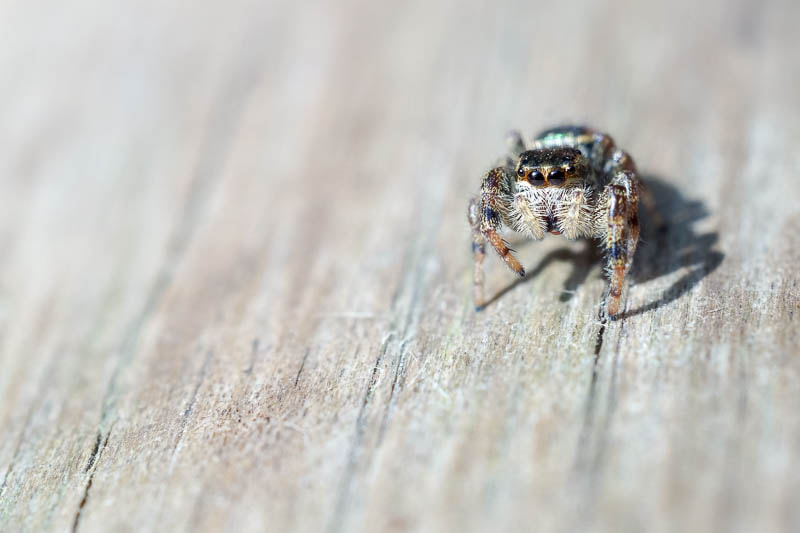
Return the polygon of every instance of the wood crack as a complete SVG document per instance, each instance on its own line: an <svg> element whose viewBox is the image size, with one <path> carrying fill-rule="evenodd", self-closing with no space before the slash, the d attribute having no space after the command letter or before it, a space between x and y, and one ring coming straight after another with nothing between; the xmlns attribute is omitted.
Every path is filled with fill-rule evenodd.
<svg viewBox="0 0 800 533"><path fill-rule="evenodd" d="M366 429L366 413L377 382L378 370L387 352L390 340L395 334L390 332L384 340L382 348L374 364L368 385L364 394L356 421L356 430L350 445L345 470L340 483L339 495L334 510L329 530L334 532L340 530L355 471L358 452L361 446Z"/></svg>
<svg viewBox="0 0 800 533"><path fill-rule="evenodd" d="M98 432L95 446L87 463L87 470L91 469L84 489L82 498L80 502L74 518L71 531L75 533L79 526L83 510L87 503L92 485L94 476L96 472L98 464L104 450L106 449L113 425L104 437Z"/></svg>
<svg viewBox="0 0 800 533"><path fill-rule="evenodd" d="M96 441L93 449L90 455L86 465L84 469L84 473L87 473L95 463L102 441L102 435L99 431L96 436Z"/></svg>
<svg viewBox="0 0 800 533"><path fill-rule="evenodd" d="M303 370L311 348L307 348L306 350L300 366L296 375L296 377L294 383L294 387L298 386L300 376Z"/></svg>

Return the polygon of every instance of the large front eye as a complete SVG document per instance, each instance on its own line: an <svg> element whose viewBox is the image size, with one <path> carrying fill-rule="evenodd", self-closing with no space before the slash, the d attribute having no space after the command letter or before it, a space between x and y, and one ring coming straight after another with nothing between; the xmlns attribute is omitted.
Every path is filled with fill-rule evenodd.
<svg viewBox="0 0 800 533"><path fill-rule="evenodd" d="M537 170L535 170L530 173L529 178L529 182L533 185L545 185L545 179L542 173Z"/></svg>
<svg viewBox="0 0 800 533"><path fill-rule="evenodd" d="M566 177L565 172L561 169L553 169L548 175L548 181L550 185L559 185L565 182Z"/></svg>

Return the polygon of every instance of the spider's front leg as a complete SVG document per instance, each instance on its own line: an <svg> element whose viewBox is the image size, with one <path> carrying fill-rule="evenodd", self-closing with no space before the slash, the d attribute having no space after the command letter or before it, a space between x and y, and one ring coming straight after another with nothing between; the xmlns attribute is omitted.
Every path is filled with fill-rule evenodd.
<svg viewBox="0 0 800 533"><path fill-rule="evenodd" d="M639 196L638 179L633 171L627 170L618 172L604 190L606 210L605 217L606 223L604 239L607 259L606 270L609 280L609 286L607 306L608 315L613 318L619 311L621 295L626 275L630 269L639 238L638 206Z"/></svg>
<svg viewBox="0 0 800 533"><path fill-rule="evenodd" d="M503 167L498 167L488 172L482 182L479 195L471 200L468 211L468 217L472 230L472 245L474 261L474 273L473 296L476 308L480 308L485 305L484 290L483 262L485 255L485 243L488 242L509 267L520 276L524 276L524 270L501 237L498 232L503 223L503 213L507 211L506 204L510 195L509 188L509 179Z"/></svg>

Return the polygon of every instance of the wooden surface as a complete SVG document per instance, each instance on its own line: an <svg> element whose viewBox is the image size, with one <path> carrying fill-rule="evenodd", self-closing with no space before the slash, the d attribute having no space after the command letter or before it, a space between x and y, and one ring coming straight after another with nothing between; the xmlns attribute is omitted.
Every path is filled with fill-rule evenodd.
<svg viewBox="0 0 800 533"><path fill-rule="evenodd" d="M1 2L0 19L0 531L797 531L800 527L800 337L798 330L800 128L799 2L518 2L252 2L182 3L81 1L65 3ZM473 312L467 204L483 173L504 150L503 137L511 127L532 132L561 122L584 122L610 132L636 159L669 223L663 234L645 230L621 321L604 324L598 319L604 285L593 246L557 238L516 245L530 274L519 282L494 258L487 261L489 292L499 295L483 313Z"/></svg>

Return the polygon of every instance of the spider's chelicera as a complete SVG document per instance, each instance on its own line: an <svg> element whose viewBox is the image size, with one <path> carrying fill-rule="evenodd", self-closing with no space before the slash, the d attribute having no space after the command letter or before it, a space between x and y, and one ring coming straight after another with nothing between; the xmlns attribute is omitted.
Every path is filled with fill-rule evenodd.
<svg viewBox="0 0 800 533"><path fill-rule="evenodd" d="M584 237L600 239L605 250L606 262L605 271L609 282L606 311L611 318L618 314L624 279L630 268L639 237L638 206L640 184L632 157L616 147L611 136L585 127L569 126L550 129L539 134L527 147L520 133L513 133L510 138L511 152L500 166L489 171L483 179L479 194L469 203L468 216L472 229L474 264L474 301L478 310L485 305L483 290L484 280L482 266L487 241L514 272L524 277L524 269L497 231L505 226L538 241L550 233L572 239Z"/></svg>

